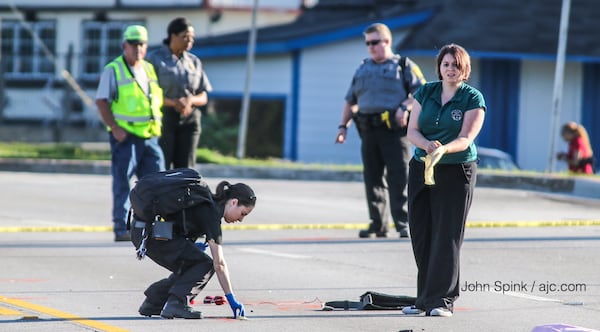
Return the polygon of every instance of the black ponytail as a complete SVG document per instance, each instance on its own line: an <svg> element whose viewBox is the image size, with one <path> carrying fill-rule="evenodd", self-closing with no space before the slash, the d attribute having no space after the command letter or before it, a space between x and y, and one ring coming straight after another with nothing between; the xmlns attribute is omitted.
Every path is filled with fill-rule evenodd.
<svg viewBox="0 0 600 332"><path fill-rule="evenodd" d="M221 181L217 186L213 197L216 202L222 203L230 199L237 199L240 205L250 207L254 207L256 202L256 197L254 191L247 185L243 183L230 184L228 181Z"/></svg>

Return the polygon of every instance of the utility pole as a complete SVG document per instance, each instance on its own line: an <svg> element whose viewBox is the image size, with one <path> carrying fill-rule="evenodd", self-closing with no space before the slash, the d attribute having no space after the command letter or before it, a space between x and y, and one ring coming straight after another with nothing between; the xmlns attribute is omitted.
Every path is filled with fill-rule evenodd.
<svg viewBox="0 0 600 332"><path fill-rule="evenodd" d="M552 103L551 139L550 140L551 144L548 159L548 165L547 172L555 172L556 156L556 149L561 108L560 105L562 100L562 96L566 50L568 32L570 8L570 0L563 0L562 3L558 41L557 57L555 70L554 89Z"/></svg>
<svg viewBox="0 0 600 332"><path fill-rule="evenodd" d="M250 88L253 71L255 53L256 35L256 18L257 14L258 0L254 0L253 3L252 18L249 41L248 42L248 47L246 71L246 77L244 94L243 98L242 109L240 113L240 124L238 136L237 158L241 159L245 157L245 150L247 131L250 100Z"/></svg>

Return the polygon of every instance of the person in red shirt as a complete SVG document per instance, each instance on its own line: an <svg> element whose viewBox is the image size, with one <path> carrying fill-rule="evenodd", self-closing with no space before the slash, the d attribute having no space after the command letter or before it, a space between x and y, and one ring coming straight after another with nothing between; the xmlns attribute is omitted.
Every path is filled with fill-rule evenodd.
<svg viewBox="0 0 600 332"><path fill-rule="evenodd" d="M592 174L594 173L593 162L594 161L593 154L587 130L581 125L574 122L568 122L562 126L561 133L562 137L568 144L568 152L561 152L557 154L557 159L567 162L569 171L575 173Z"/></svg>

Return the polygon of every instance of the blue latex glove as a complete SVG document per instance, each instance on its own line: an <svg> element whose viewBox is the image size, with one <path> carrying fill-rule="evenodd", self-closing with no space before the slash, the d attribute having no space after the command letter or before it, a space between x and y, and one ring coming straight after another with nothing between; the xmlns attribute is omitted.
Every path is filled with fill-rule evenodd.
<svg viewBox="0 0 600 332"><path fill-rule="evenodd" d="M239 303L236 299L233 293L231 293L225 295L234 315L234 318L237 318L238 315L244 317L245 317L245 312L243 304Z"/></svg>
<svg viewBox="0 0 600 332"><path fill-rule="evenodd" d="M204 242L195 242L195 246L199 248L201 251L205 252L208 247L208 243Z"/></svg>

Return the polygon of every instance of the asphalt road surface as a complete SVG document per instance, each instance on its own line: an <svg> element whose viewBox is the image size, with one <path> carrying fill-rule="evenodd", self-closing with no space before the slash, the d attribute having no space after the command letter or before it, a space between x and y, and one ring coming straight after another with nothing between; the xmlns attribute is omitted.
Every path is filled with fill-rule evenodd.
<svg viewBox="0 0 600 332"><path fill-rule="evenodd" d="M400 311L321 310L324 301L357 300L366 291L412 296L416 295L416 269L409 240L398 238L394 231L388 239L358 239L357 232L368 223L362 183L286 181L243 179L226 179L232 182L246 182L254 188L258 197L257 206L241 225L224 229L225 252L237 298L245 304L248 321L233 320L229 305L194 304L194 308L203 312L203 320L169 320L139 316L137 309L144 298L143 291L150 283L167 276L168 272L148 259L137 261L131 243L113 243L110 228L110 176L0 172L0 263L0 331L220 331L531 331L537 326L558 324L600 329L600 206L599 201L525 191L478 188L471 212L461 259L461 283L463 289L452 318L404 316ZM215 277L200 295L223 295ZM222 179L207 179L213 188Z"/></svg>

